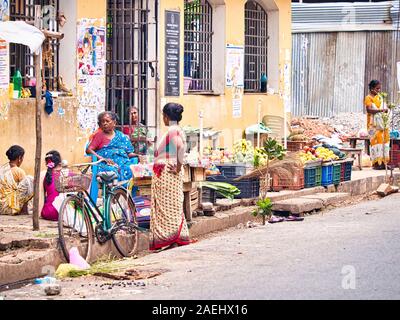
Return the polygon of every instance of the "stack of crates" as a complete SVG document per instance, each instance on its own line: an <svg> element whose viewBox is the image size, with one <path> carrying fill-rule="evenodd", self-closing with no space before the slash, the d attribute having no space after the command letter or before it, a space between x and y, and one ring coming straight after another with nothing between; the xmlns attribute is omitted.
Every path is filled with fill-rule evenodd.
<svg viewBox="0 0 400 320"><path fill-rule="evenodd" d="M321 185L324 186L332 185L333 183L333 163L331 162L327 162L329 163L323 163L322 166L322 178Z"/></svg>
<svg viewBox="0 0 400 320"><path fill-rule="evenodd" d="M355 159L347 159L343 161L344 165L344 172L343 181L349 181L351 180L352 172L352 168L354 160Z"/></svg>
<svg viewBox="0 0 400 320"><path fill-rule="evenodd" d="M342 163L342 161L334 161L333 164L333 184L335 185L339 185L341 181Z"/></svg>
<svg viewBox="0 0 400 320"><path fill-rule="evenodd" d="M321 181L322 175L321 177L322 172L321 161L314 161L316 162L307 163L304 168L304 172L305 188L311 188L317 186L321 186Z"/></svg>

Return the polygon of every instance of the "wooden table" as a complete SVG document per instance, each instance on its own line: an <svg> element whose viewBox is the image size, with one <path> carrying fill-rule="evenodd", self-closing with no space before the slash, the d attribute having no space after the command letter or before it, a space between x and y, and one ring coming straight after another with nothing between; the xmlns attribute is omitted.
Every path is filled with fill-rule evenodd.
<svg viewBox="0 0 400 320"><path fill-rule="evenodd" d="M357 147L357 141L364 141L364 145L365 151L369 156L370 154L370 137L351 137L348 139L351 148L356 149Z"/></svg>
<svg viewBox="0 0 400 320"><path fill-rule="evenodd" d="M358 159L358 164L359 170L362 170L362 148L340 148L339 150L342 152L346 153L346 155L353 157L353 159L356 155Z"/></svg>

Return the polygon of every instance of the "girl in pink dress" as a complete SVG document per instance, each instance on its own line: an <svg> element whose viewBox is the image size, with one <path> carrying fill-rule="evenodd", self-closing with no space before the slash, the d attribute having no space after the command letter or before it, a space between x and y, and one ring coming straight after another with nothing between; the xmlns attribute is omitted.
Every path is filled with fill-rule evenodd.
<svg viewBox="0 0 400 320"><path fill-rule="evenodd" d="M45 158L47 169L46 175L44 179L43 183L45 194L45 202L42 210L41 215L43 219L53 221L58 221L58 212L60 207L63 200L63 196L58 193L55 187L55 180L59 178L60 174L60 170L62 169L61 162L62 162L60 153L54 150L47 153Z"/></svg>

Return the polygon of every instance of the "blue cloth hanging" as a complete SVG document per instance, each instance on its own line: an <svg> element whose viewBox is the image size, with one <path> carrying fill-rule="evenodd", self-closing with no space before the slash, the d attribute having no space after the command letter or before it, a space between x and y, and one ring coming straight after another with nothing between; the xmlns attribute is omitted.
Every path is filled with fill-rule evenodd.
<svg viewBox="0 0 400 320"><path fill-rule="evenodd" d="M53 98L50 92L50 91L47 90L45 94L45 99L46 101L45 106L45 110L48 115L49 115L54 111L53 108Z"/></svg>

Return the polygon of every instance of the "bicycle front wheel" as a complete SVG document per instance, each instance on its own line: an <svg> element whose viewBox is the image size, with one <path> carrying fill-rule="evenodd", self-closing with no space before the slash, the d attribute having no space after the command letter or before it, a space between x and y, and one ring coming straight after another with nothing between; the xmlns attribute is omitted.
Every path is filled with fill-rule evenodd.
<svg viewBox="0 0 400 320"><path fill-rule="evenodd" d="M93 229L90 217L82 198L75 195L69 195L63 202L60 209L58 222L59 238L59 242L64 256L67 262L69 262L69 252L71 248L76 247L78 250L80 255L87 261L89 261L94 237L93 234Z"/></svg>
<svg viewBox="0 0 400 320"><path fill-rule="evenodd" d="M128 257L134 255L136 252L138 241L138 234L136 218L136 208L131 197L129 196L124 188L116 188L110 197L108 210L110 222L112 227L111 229L115 229L116 231L112 236L113 243L120 254L124 257Z"/></svg>

